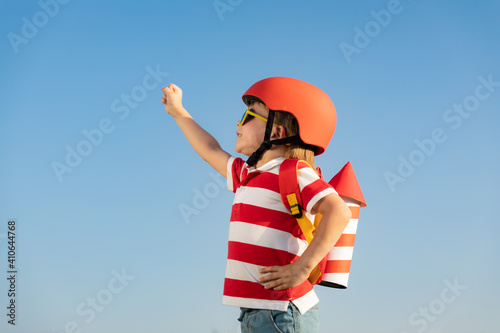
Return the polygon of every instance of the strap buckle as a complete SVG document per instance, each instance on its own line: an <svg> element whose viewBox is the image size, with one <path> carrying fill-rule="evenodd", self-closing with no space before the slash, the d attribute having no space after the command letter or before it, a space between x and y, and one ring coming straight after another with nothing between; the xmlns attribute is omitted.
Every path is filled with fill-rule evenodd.
<svg viewBox="0 0 500 333"><path fill-rule="evenodd" d="M290 211L292 215L296 218L301 218L303 214L299 204L295 204L290 206Z"/></svg>

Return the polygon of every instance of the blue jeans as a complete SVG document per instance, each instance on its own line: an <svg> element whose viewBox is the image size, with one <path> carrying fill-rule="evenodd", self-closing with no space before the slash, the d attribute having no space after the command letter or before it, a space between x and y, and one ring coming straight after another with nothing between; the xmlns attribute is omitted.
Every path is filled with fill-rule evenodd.
<svg viewBox="0 0 500 333"><path fill-rule="evenodd" d="M319 308L315 306L302 315L294 304L290 301L287 311L268 310L241 308L241 313L238 319L241 323L241 333L295 333L299 332L304 333L315 333L319 332Z"/></svg>

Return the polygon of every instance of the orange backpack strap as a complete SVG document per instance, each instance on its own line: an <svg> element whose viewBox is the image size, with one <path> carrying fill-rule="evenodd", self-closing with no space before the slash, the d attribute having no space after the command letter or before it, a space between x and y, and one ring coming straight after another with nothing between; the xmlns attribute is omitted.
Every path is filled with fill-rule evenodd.
<svg viewBox="0 0 500 333"><path fill-rule="evenodd" d="M295 217L308 243L311 243L315 232L315 224L310 221L302 211L302 202L298 180L298 172L299 164L302 162L308 164L305 161L296 159L287 159L281 163L279 174L279 185L281 198L286 208L290 210L291 214ZM314 268L308 280L313 284L319 283L322 274L319 266Z"/></svg>
<svg viewBox="0 0 500 333"><path fill-rule="evenodd" d="M282 162L280 167L279 174L279 184L280 192L282 199L283 203L285 204L286 208L290 210L292 214L295 218L300 218L303 216L301 207L302 203L298 181L298 165L301 160L295 159L287 159Z"/></svg>

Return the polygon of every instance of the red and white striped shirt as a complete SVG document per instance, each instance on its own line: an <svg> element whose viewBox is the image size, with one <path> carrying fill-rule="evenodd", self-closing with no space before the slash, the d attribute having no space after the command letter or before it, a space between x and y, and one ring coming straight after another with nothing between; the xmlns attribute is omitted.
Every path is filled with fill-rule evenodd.
<svg viewBox="0 0 500 333"><path fill-rule="evenodd" d="M279 167L286 158L278 158L270 161L258 168L248 166L242 159L231 157L228 162L227 173L228 189L235 192L230 221L228 249L228 258L225 276L223 304L240 307L286 311L290 300L294 303L301 313L305 313L319 301L310 282L306 280L298 286L281 291L267 290L257 281L263 276L259 272L260 268L276 265L280 266L292 263L304 252L308 244L296 220L284 206L279 190ZM303 205L310 220L314 222L314 217L307 212L323 197L335 191L329 184L319 178L315 171L305 164L299 165L299 183Z"/></svg>

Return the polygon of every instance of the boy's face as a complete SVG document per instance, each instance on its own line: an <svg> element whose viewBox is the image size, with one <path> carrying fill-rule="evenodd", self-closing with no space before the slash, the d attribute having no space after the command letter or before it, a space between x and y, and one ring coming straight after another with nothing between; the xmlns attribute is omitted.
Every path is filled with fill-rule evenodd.
<svg viewBox="0 0 500 333"><path fill-rule="evenodd" d="M266 122L261 119L252 116L252 119L248 119L242 126L238 126L236 133L238 137L236 140L235 151L242 154L249 156L255 151L257 150L262 143L264 139L266 126ZM267 119L269 112L266 107L258 103L253 102L248 106L251 111L256 113L262 116Z"/></svg>

